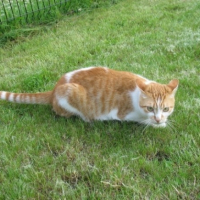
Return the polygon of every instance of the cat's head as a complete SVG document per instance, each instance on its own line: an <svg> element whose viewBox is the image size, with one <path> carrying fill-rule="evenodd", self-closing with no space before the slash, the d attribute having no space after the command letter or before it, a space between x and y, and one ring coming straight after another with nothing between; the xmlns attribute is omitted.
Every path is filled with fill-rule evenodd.
<svg viewBox="0 0 200 200"><path fill-rule="evenodd" d="M178 88L178 83L180 82L176 79L172 80L167 84L166 85L157 83L155 82L143 83L145 82L139 79L135 81L140 90L141 91L139 103L140 106L143 110L147 117L147 119L142 122L142 123L154 126L155 127L165 127L167 123L167 119L169 115L171 115L174 109L175 101L175 95Z"/></svg>

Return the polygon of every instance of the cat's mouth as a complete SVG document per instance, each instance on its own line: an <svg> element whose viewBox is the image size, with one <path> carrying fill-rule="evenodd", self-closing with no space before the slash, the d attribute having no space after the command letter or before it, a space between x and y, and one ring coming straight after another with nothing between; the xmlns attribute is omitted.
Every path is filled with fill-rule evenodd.
<svg viewBox="0 0 200 200"><path fill-rule="evenodd" d="M159 127L163 128L166 127L166 123L164 122L162 123L152 123L152 126L156 128L161 128Z"/></svg>
<svg viewBox="0 0 200 200"><path fill-rule="evenodd" d="M158 123L158 122L151 120L145 120L144 124L149 125L147 126L151 126L155 128L161 128L159 127L164 128L167 126L166 120Z"/></svg>

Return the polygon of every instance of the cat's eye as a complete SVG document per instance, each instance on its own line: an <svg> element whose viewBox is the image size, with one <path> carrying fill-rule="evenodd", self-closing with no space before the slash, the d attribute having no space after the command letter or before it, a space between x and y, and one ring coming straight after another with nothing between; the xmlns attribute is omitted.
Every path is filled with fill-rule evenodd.
<svg viewBox="0 0 200 200"><path fill-rule="evenodd" d="M154 108L149 106L147 106L147 110L150 112L153 112L154 110Z"/></svg>
<svg viewBox="0 0 200 200"><path fill-rule="evenodd" d="M169 111L169 107L165 107L163 110L163 112L168 112Z"/></svg>

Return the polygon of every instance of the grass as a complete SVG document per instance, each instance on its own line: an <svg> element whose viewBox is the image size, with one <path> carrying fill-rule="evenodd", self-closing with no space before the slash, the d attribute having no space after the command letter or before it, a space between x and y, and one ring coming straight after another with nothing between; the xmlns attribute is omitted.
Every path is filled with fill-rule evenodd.
<svg viewBox="0 0 200 200"><path fill-rule="evenodd" d="M50 21L50 19L55 18L59 16L59 12L70 12L72 13L77 12L90 7L98 7L103 4L109 4L115 2L116 0L107 1L103 0L81 0L83 1L76 0L72 1L68 0L25 0L27 1L19 0L14 0L16 1L10 0L12 1L6 1L8 2L1 1L0 8L0 22L2 23L7 21L8 25L13 21L14 24L23 23L29 21L29 22L38 21Z"/></svg>
<svg viewBox="0 0 200 200"><path fill-rule="evenodd" d="M108 0L110 1L102 0L59 0L12 0L6 1L6 2L2 0L0 3L0 47L4 45L9 41L16 40L18 38L22 38L37 32L45 28L44 24L48 25L57 23L58 20L62 18L64 13L70 15L81 12L85 11L85 10L97 8L103 6L108 6L117 2L119 0ZM43 26L39 25L43 24Z"/></svg>
<svg viewBox="0 0 200 200"><path fill-rule="evenodd" d="M0 199L160 199L200 199L200 186L199 182L200 172L200 141L199 137L200 111L200 27L200 3L196 0L184 1L156 0L152 1L144 0L137 1L125 0L115 5L94 10L67 17L61 20L55 25L48 27L34 36L30 36L21 42L7 44L4 48L0 48L0 89L16 92L32 92L50 90L62 74L72 70L93 65L105 65L114 69L132 71L153 80L166 83L173 78L179 78L180 86L177 93L175 113L170 117L175 123L174 130L169 128L161 129L148 128L143 132L144 128L133 123L111 121L107 122L96 122L92 125L84 122L78 118L66 119L55 115L49 106L27 105L13 104L1 101L0 112L0 170Z"/></svg>

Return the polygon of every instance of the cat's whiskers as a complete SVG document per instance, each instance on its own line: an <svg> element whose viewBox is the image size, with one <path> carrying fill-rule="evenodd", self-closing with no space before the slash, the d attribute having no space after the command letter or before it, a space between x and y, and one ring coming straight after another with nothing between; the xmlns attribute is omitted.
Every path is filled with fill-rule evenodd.
<svg viewBox="0 0 200 200"><path fill-rule="evenodd" d="M151 123L149 119L146 119L140 122L141 124L145 125L144 129L142 131L143 134L145 130L150 126L151 126Z"/></svg>
<svg viewBox="0 0 200 200"><path fill-rule="evenodd" d="M139 123L144 124L146 125L151 123L149 121L151 120L148 119L144 119L146 120L143 120Z"/></svg>
<svg viewBox="0 0 200 200"><path fill-rule="evenodd" d="M179 126L176 122L177 121L171 119L167 121L176 128Z"/></svg>
<svg viewBox="0 0 200 200"><path fill-rule="evenodd" d="M169 128L172 132L176 132L175 122L172 122L168 120L166 123L167 123L167 128Z"/></svg>
<svg viewBox="0 0 200 200"><path fill-rule="evenodd" d="M150 125L151 124L146 124L146 125L142 131L143 134L144 132Z"/></svg>
<svg viewBox="0 0 200 200"><path fill-rule="evenodd" d="M174 120L171 120L169 121L171 125L172 125L176 128L180 127L179 126Z"/></svg>

